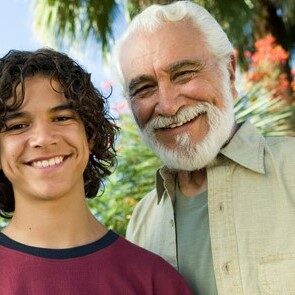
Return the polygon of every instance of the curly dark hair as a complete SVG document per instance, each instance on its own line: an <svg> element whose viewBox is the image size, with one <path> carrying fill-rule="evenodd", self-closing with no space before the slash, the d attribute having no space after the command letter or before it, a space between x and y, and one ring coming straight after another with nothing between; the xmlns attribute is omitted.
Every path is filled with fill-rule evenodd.
<svg viewBox="0 0 295 295"><path fill-rule="evenodd" d="M90 76L84 69L73 60L65 54L49 49L45 48L34 51L25 51L11 50L4 57L0 58L0 130L4 130L7 111L8 112L16 110L22 105L25 93L25 89L24 82L27 77L31 77L37 75L42 75L56 81L60 84L65 97L70 101L72 106L84 124L88 140L93 145L87 166L84 172L84 185L86 197L91 198L95 197L103 184L104 177L111 174L111 169L116 163L114 144L118 129L108 111L107 102L100 92L95 88L91 81ZM0 174L0 216L6 218L10 218L15 208L14 194L12 185L1 169ZM22 96L16 94L16 87L21 84L22 92ZM7 103L9 98L9 106Z"/></svg>

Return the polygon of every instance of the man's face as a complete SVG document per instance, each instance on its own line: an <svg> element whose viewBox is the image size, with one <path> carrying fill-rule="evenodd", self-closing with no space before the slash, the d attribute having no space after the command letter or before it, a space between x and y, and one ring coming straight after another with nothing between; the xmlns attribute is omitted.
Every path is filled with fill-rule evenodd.
<svg viewBox="0 0 295 295"><path fill-rule="evenodd" d="M184 170L193 170L202 168L215 157L221 147L229 137L233 126L233 97L236 93L234 86L234 70L232 64L221 67L220 62L210 53L201 34L189 22L179 22L175 23L167 22L152 33L138 32L125 41L122 47L120 61L125 82L127 94L129 96L131 108L143 136L145 140L167 165L172 168Z"/></svg>
<svg viewBox="0 0 295 295"><path fill-rule="evenodd" d="M66 196L71 197L78 194L83 195L83 174L89 158L89 147L83 123L71 108L68 101L63 94L52 89L60 89L60 84L53 80L50 84L50 79L42 76L34 76L25 80L25 93L24 102L18 110L7 113L6 128L0 134L0 154L1 168L12 184L16 201L16 211L19 203L43 200L55 199ZM20 91L19 85L16 91Z"/></svg>

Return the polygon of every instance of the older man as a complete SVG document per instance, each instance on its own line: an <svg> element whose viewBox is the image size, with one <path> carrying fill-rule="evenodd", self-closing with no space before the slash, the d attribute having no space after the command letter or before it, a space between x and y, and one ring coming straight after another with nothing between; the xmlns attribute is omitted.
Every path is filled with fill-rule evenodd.
<svg viewBox="0 0 295 295"><path fill-rule="evenodd" d="M295 161L295 138L265 138L248 122L238 126L234 121L233 102L237 94L235 86L235 71L236 63L232 46L222 28L204 8L187 1L180 1L166 6L152 5L135 18L117 45L118 68L134 116L144 140L166 165L157 172L156 189L151 192L137 205L128 227L127 236L130 240L161 255L181 272L197 294L252 294L295 294L295 179L294 175Z"/></svg>

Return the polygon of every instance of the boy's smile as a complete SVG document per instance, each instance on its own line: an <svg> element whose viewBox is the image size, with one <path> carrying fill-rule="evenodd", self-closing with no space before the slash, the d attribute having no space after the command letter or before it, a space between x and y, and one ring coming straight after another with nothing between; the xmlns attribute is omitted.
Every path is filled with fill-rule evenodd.
<svg viewBox="0 0 295 295"><path fill-rule="evenodd" d="M34 161L29 161L27 164L35 168L39 168L39 169L51 167L55 167L61 165L61 163L63 163L66 158L66 156L56 156L48 159L41 159L41 158L33 160Z"/></svg>

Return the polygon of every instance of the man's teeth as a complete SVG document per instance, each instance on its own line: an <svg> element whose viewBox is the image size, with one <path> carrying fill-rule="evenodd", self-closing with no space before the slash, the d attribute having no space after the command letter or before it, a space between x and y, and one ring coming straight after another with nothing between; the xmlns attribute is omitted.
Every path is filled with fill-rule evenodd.
<svg viewBox="0 0 295 295"><path fill-rule="evenodd" d="M47 160L37 161L32 162L32 166L36 168L44 168L54 166L59 164L64 161L64 157L60 156L58 156Z"/></svg>
<svg viewBox="0 0 295 295"><path fill-rule="evenodd" d="M167 126L166 128L170 128L171 129L177 127L179 127L193 120L194 119L196 119L199 115L189 120L182 122L174 123Z"/></svg>
<svg viewBox="0 0 295 295"><path fill-rule="evenodd" d="M187 122L181 122L176 124L172 124L168 126L166 127L168 128L173 128L181 126Z"/></svg>

